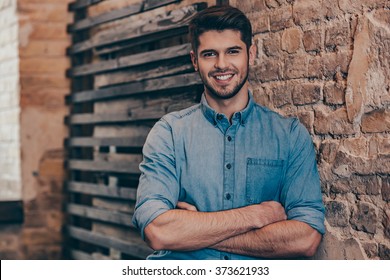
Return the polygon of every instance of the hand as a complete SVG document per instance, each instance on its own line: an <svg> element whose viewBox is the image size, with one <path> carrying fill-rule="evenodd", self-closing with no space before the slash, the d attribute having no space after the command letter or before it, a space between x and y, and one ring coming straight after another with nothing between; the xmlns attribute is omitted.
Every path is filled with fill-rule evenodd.
<svg viewBox="0 0 390 280"><path fill-rule="evenodd" d="M191 211L195 211L196 212L198 211L196 207L195 206L188 203L179 201L176 207L179 209Z"/></svg>
<svg viewBox="0 0 390 280"><path fill-rule="evenodd" d="M284 207L278 202L274 201L266 201L256 205L258 208L258 218L260 218L260 225L262 225L258 228L280 221L283 221L287 219L287 215L286 215Z"/></svg>

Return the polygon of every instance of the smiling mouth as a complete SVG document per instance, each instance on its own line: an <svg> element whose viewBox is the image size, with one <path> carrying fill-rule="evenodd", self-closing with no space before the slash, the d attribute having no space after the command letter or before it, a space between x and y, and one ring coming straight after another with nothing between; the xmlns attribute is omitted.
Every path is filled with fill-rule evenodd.
<svg viewBox="0 0 390 280"><path fill-rule="evenodd" d="M225 81L231 79L233 76L233 74L227 74L223 75L218 75L214 76L215 78L216 79L220 81Z"/></svg>

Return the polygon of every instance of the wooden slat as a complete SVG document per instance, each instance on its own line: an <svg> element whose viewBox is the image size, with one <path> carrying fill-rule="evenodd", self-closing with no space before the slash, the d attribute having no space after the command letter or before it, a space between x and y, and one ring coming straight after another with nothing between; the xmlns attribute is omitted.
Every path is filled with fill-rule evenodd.
<svg viewBox="0 0 390 280"><path fill-rule="evenodd" d="M137 239L133 239L130 241L125 241L114 238L100 234L94 233L87 230L83 229L73 226L67 226L68 234L73 238L83 241L87 243L98 245L104 247L116 249L124 253L142 258L146 258L150 254L154 251L149 248L141 238Z"/></svg>
<svg viewBox="0 0 390 280"><path fill-rule="evenodd" d="M105 172L124 173L139 174L140 172L138 167L139 163L127 162L106 162L100 161L80 160L68 160L68 168L72 170L98 171Z"/></svg>
<svg viewBox="0 0 390 280"><path fill-rule="evenodd" d="M67 141L67 145L71 147L82 147L105 146L128 147L139 148L143 146L147 136L145 135L139 135L137 136L133 136L118 138L101 138L83 137L79 137L69 138Z"/></svg>
<svg viewBox="0 0 390 280"><path fill-rule="evenodd" d="M198 74L199 73L189 73L191 74L186 74L169 77L153 79L129 84L102 89L96 90L92 90L75 93L71 96L71 101L75 103L101 100L113 98L123 97L136 94L163 90L170 89L186 87L203 84Z"/></svg>
<svg viewBox="0 0 390 280"><path fill-rule="evenodd" d="M78 0L73 3L70 3L69 6L69 11L76 11L74 10L85 8L89 6L94 5L100 2L105 1L103 0Z"/></svg>
<svg viewBox="0 0 390 280"><path fill-rule="evenodd" d="M110 260L113 259L100 253L95 253L89 254L82 251L76 250L70 250L69 254L70 254L71 259L76 260Z"/></svg>
<svg viewBox="0 0 390 280"><path fill-rule="evenodd" d="M142 1L145 3L138 3L116 10L99 15L94 17L88 18L78 21L73 24L68 26L68 32L71 32L83 30L101 24L116 20L133 15L160 7L168 4L180 2L182 0L166 0L164 1Z"/></svg>
<svg viewBox="0 0 390 280"><path fill-rule="evenodd" d="M67 183L67 190L71 192L75 192L80 193L102 197L116 198L125 199L136 200L136 189L131 188L117 187L111 187L89 183L73 182L71 181Z"/></svg>
<svg viewBox="0 0 390 280"><path fill-rule="evenodd" d="M140 26L127 26L120 29L121 31L116 33L112 32L104 35L97 35L90 39L73 45L68 51L68 53L73 54L89 50L93 48L105 46L130 40L138 40L139 43L142 37L149 36L149 37L162 32L168 32L172 35L172 32L178 32L188 25L188 21L193 17L197 10L205 7L204 3L200 4L196 4L176 10L156 19L140 22Z"/></svg>
<svg viewBox="0 0 390 280"><path fill-rule="evenodd" d="M127 83L131 83L138 82L151 79L161 79L165 77L189 73L193 72L194 68L190 62L190 56L175 59L160 61L155 63L142 65L134 68L126 69L119 71L112 72L95 75L94 86L95 89L105 87L118 85L122 85Z"/></svg>
<svg viewBox="0 0 390 280"><path fill-rule="evenodd" d="M144 3L144 11L150 10L158 7L168 5L168 4L181 2L181 0L179 1L159 0L145 0Z"/></svg>
<svg viewBox="0 0 390 280"><path fill-rule="evenodd" d="M176 46L138 54L122 57L115 60L110 60L97 63L89 64L84 65L73 68L68 71L68 76L72 77L76 77L100 73L132 67L154 62L176 58L188 55L191 49L191 44L184 44L182 45Z"/></svg>
<svg viewBox="0 0 390 280"><path fill-rule="evenodd" d="M120 213L110 210L99 209L95 207L91 207L69 203L67 206L67 212L70 214L87 218L106 222L113 223L130 227L134 227L131 221L133 216L129 214Z"/></svg>
<svg viewBox="0 0 390 280"><path fill-rule="evenodd" d="M109 12L107 12L97 16L89 18L86 18L76 22L73 24L68 26L68 32L73 32L83 30L97 25L115 20L132 15L136 14L142 11L142 7L143 3L138 3L127 7Z"/></svg>

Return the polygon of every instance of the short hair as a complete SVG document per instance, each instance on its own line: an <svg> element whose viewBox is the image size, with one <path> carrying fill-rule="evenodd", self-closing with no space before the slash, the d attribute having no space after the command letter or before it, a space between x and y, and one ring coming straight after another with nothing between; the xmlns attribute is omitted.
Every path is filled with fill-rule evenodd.
<svg viewBox="0 0 390 280"><path fill-rule="evenodd" d="M239 31L241 35L241 40L246 44L248 52L252 42L252 27L250 22L243 12L236 8L226 5L222 6L212 6L207 8L196 14L190 22L189 27L189 33L193 51L196 53L198 49L200 43L199 38L201 34L207 31L216 30L216 31L233 30Z"/></svg>

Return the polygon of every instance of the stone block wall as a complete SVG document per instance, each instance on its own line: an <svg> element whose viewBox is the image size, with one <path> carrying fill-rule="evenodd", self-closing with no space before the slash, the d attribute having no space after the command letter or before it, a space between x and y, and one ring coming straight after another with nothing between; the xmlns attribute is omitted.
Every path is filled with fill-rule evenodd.
<svg viewBox="0 0 390 280"><path fill-rule="evenodd" d="M2 0L0 3L0 171L0 201L4 201L21 200L21 180L20 175L21 171L20 160L19 113L20 115L19 104L19 68L18 43L18 24L17 5L16 0Z"/></svg>
<svg viewBox="0 0 390 280"><path fill-rule="evenodd" d="M250 79L255 97L258 102L284 115L297 116L311 133L317 152L324 201L326 208L326 224L327 232L315 259L390 259L390 54L390 2L386 0L322 0L318 1L298 0L265 0L239 1L231 0L230 4L238 7L246 13L251 20L254 28L254 41L258 49L257 63L252 68Z"/></svg>
<svg viewBox="0 0 390 280"><path fill-rule="evenodd" d="M3 29L2 21L17 14L12 35L4 32L0 36L0 42L5 41L3 34L10 37L7 50L0 44L0 87L6 87L15 90L5 96L6 91L0 90L0 193L7 185L1 176L8 176L13 172L4 172L7 163L15 160L19 165L18 182L22 185L19 189L19 200L23 200L24 222L20 225L1 225L0 230L0 259L60 259L62 255L64 214L64 193L63 189L64 175L64 139L67 135L67 129L64 123L64 118L68 111L63 97L70 92L70 83L65 74L71 63L66 55L66 48L71 44L70 37L66 31L67 24L72 21L72 14L68 12L68 5L71 0L2 0L0 6L0 33ZM3 144L10 136L18 140L17 152L13 152ZM11 3L12 11L2 11L4 3ZM13 56L6 61L1 56L5 53ZM18 113L17 118L13 116L14 111ZM14 80L9 79L16 76Z"/></svg>

